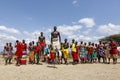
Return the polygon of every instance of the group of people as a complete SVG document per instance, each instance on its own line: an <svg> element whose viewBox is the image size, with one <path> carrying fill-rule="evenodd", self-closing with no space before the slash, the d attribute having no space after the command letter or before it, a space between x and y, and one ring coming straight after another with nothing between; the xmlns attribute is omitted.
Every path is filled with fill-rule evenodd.
<svg viewBox="0 0 120 80"><path fill-rule="evenodd" d="M68 63L69 47L70 48L73 61L73 65L74 64L80 63L78 62L81 61L81 63L96 63L98 61L100 63L102 57L103 63L108 63L109 65L111 57L113 59L113 63L116 64L117 62L117 58L118 52L116 44L112 39L108 46L106 46L106 44L101 41L100 40L99 44L95 44L90 42L88 44L82 41L81 41L79 45L78 42L73 39L70 45L67 39L64 40L64 42L61 42L61 38L60 34L57 30L57 28L55 25L54 30L51 34L51 44L47 45L45 39L45 35L44 37L43 32L41 32L39 37L38 38L38 42L36 42L36 45L34 41L30 42L29 45L26 44L24 39L22 42L21 42L17 40L16 41L15 47L16 49L14 56L14 57L16 61L16 66L20 66L22 64L26 64L27 60L27 55L29 56L29 64L39 64L40 60L44 62L51 63L63 64L63 60L65 64L69 64ZM4 48L4 53L3 55L5 59L5 64L11 64L11 62L13 55L13 47L11 43L6 43L5 47ZM27 50L28 52L29 50L29 54L27 54Z"/></svg>

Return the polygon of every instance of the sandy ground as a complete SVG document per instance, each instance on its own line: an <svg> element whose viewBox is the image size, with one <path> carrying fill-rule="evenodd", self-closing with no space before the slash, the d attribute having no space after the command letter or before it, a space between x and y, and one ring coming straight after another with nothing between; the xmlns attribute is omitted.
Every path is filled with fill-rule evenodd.
<svg viewBox="0 0 120 80"><path fill-rule="evenodd" d="M52 65L44 63L41 64L43 65L35 65L37 64L31 65L30 64L19 66L21 67L16 67L15 64L8 65L4 65L3 62L4 60L0 58L0 80L120 80L120 58L118 64L114 65L112 63L110 64L83 64L71 65L73 64L65 65Z"/></svg>

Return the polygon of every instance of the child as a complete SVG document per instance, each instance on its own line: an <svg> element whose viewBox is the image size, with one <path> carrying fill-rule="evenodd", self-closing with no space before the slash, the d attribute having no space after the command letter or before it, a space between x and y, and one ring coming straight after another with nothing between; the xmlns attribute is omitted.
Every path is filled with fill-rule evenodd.
<svg viewBox="0 0 120 80"><path fill-rule="evenodd" d="M50 58L52 62L53 64L55 60L55 52L51 44L50 49Z"/></svg>
<svg viewBox="0 0 120 80"><path fill-rule="evenodd" d="M48 62L48 58L49 50L47 45L45 43L44 52L44 59L47 63Z"/></svg>

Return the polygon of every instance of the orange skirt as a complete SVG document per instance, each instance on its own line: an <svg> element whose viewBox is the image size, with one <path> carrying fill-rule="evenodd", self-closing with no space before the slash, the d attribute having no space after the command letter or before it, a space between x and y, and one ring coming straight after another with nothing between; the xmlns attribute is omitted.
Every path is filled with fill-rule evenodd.
<svg viewBox="0 0 120 80"><path fill-rule="evenodd" d="M34 51L30 51L29 58L30 60L34 60Z"/></svg>

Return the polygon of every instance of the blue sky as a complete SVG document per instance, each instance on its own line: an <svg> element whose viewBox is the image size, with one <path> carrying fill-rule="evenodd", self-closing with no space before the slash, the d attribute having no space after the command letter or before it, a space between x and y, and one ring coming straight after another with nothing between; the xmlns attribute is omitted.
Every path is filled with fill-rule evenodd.
<svg viewBox="0 0 120 80"><path fill-rule="evenodd" d="M69 41L73 38L74 38L78 41L82 40L87 41L97 42L97 41L99 38L113 34L115 34L120 33L120 15L119 17L120 11L120 0L0 0L0 40L1 48L4 44L5 43L11 41L13 42L17 39L21 39L19 40L26 39L28 43L30 41L31 41L35 39L35 33L38 37L39 36L39 32L44 31L44 33L46 37L46 40L49 44L49 39L48 37L53 29L54 24L55 25L58 26L58 31L60 31L62 36L62 40L64 40L64 38L68 38L70 40Z"/></svg>

